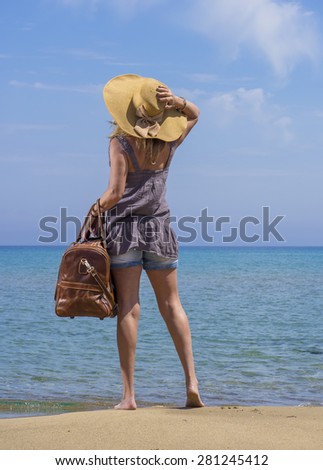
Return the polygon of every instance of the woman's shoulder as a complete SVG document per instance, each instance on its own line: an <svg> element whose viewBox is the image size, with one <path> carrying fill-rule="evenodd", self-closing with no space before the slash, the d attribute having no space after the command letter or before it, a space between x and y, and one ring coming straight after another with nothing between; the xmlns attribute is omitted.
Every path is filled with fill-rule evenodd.
<svg viewBox="0 0 323 470"><path fill-rule="evenodd" d="M127 138L123 135L119 134L120 135L114 135L110 137L110 148L122 149L125 150L126 146L129 145L129 142Z"/></svg>

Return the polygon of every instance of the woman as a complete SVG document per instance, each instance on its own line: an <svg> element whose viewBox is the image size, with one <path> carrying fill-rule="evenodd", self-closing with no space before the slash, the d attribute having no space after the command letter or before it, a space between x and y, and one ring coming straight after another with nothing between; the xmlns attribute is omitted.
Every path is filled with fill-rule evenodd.
<svg viewBox="0 0 323 470"><path fill-rule="evenodd" d="M178 247L176 237L169 224L169 209L165 198L166 182L169 166L175 150L183 141L198 120L199 110L193 103L174 95L166 86L157 80L130 74L118 76L109 81L104 88L104 97L106 105L116 124L115 129L110 138L110 176L108 188L99 200L102 211L107 211L108 220L107 233L108 251L111 257L111 271L116 290L119 308L117 328L117 338L123 384L123 400L114 408L125 410L136 410L134 379L135 353L140 310L139 286L142 269L146 270L150 282L154 290L159 309L173 340L185 373L186 383L186 407L199 407L204 406L199 395L198 382L195 373L190 330L188 320L179 298L177 282L177 267ZM97 215L95 207L92 214Z"/></svg>

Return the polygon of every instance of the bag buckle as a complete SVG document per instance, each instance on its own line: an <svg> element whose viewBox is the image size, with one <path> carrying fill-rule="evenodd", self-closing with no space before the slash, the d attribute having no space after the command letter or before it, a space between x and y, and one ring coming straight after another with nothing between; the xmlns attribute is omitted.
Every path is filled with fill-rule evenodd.
<svg viewBox="0 0 323 470"><path fill-rule="evenodd" d="M86 270L87 273L92 273L92 272L94 269L94 267L90 265L90 264L86 258L82 258L80 262L80 264L84 265L87 269ZM80 270L79 272L82 274L85 274Z"/></svg>

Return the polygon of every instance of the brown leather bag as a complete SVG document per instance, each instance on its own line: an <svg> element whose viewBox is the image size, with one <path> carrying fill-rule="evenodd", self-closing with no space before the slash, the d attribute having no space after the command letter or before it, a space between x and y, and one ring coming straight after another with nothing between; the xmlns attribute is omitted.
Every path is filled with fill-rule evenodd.
<svg viewBox="0 0 323 470"><path fill-rule="evenodd" d="M97 317L102 320L106 317L113 317L117 315L118 311L114 287L110 275L110 258L107 251L102 219L106 217L101 215L99 202L99 198L96 203L98 211L98 224L100 232L99 236L95 238L88 238L91 233L91 229L93 218L91 215L91 211L95 204L92 205L75 242L65 252L61 261L54 298L55 302L55 311L58 316L73 318L77 316L88 317Z"/></svg>

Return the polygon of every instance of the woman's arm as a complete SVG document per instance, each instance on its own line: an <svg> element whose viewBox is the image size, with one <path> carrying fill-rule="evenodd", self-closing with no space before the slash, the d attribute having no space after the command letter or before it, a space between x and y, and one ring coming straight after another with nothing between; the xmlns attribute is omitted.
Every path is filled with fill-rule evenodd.
<svg viewBox="0 0 323 470"><path fill-rule="evenodd" d="M112 139L110 143L110 176L107 190L100 196L100 206L101 212L106 211L115 205L121 198L124 192L128 168L127 158L126 155L117 139ZM92 211L92 215L97 215L97 209L95 205Z"/></svg>
<svg viewBox="0 0 323 470"><path fill-rule="evenodd" d="M167 87L161 85L157 89L157 99L162 102L166 102L165 107L166 109L175 108L187 117L187 126L185 130L176 143L177 146L181 144L195 124L197 123L200 112L199 108L193 103L189 101L182 97L175 96Z"/></svg>

